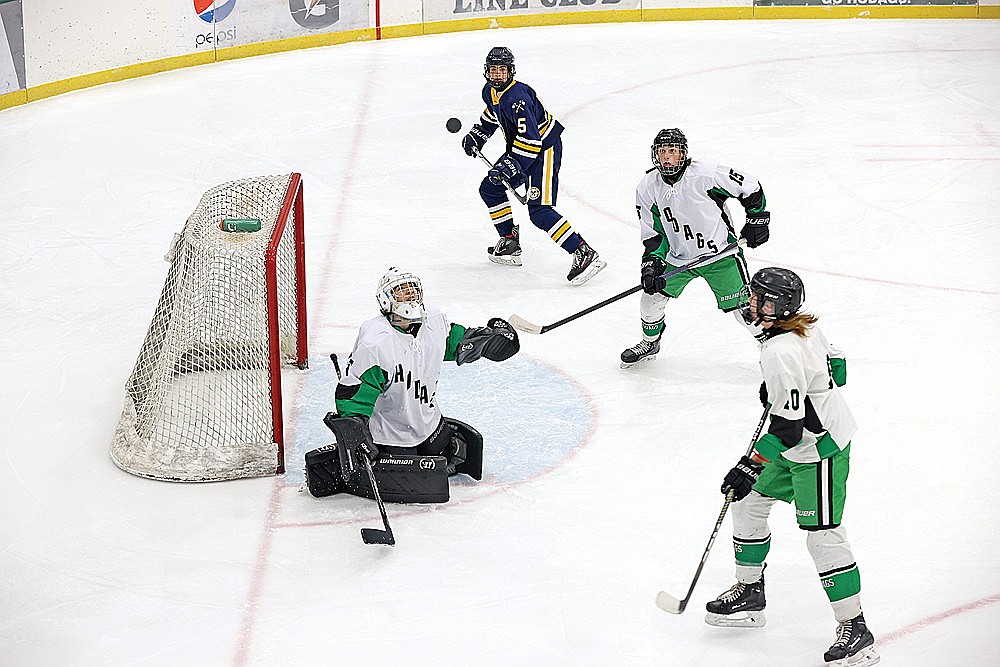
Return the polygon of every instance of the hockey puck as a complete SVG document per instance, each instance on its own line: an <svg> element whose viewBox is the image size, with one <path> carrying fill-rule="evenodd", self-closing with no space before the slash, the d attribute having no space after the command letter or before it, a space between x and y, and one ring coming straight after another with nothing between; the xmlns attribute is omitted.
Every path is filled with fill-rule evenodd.
<svg viewBox="0 0 1000 667"><path fill-rule="evenodd" d="M446 125L447 130L452 133L456 133L460 130L462 125L460 119L452 117L447 120Z"/></svg>

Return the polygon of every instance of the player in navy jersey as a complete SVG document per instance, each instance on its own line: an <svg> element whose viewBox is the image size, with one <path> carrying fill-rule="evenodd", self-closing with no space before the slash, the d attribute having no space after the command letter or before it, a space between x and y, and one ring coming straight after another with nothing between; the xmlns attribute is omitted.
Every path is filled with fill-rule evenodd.
<svg viewBox="0 0 1000 667"><path fill-rule="evenodd" d="M515 224L506 189L508 185L514 189L526 183L528 214L532 224L544 231L573 258L567 279L577 286L590 279L606 265L597 253L555 208L562 155L561 134L564 128L544 107L531 87L514 79L515 68L513 53L507 47L494 47L487 55L484 67L485 84L481 93L485 107L479 120L463 138L462 145L467 155L475 157L498 128L502 130L506 142L505 153L494 165L482 182L479 191L500 237L496 244L487 250L490 260L496 263L513 266L521 266L521 253L518 228Z"/></svg>

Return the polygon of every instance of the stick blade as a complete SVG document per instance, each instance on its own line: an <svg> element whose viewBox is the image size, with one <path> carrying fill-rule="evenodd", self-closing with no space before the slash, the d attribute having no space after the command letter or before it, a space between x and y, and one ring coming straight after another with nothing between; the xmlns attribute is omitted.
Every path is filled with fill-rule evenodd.
<svg viewBox="0 0 1000 667"><path fill-rule="evenodd" d="M541 334L543 330L543 327L529 322L518 315L514 314L508 318L508 322L515 328L528 333L537 334Z"/></svg>
<svg viewBox="0 0 1000 667"><path fill-rule="evenodd" d="M382 544L391 546L395 546L395 539L391 532L385 530L368 528L362 528L361 533L364 543L369 544Z"/></svg>
<svg viewBox="0 0 1000 667"><path fill-rule="evenodd" d="M674 614L681 614L684 610L686 606L686 601L679 600L664 591L659 591L656 597L656 605L662 610Z"/></svg>

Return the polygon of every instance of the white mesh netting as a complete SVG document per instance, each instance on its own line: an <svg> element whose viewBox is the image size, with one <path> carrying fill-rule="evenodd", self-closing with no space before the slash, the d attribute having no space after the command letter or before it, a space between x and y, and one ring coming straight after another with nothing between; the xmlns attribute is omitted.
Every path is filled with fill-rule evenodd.
<svg viewBox="0 0 1000 667"><path fill-rule="evenodd" d="M175 481L207 481L270 475L284 470L280 455L280 364L291 360L305 365L304 331L299 332L299 298L302 243L296 244L295 228L302 225L298 174L245 179L222 184L205 193L165 258L171 265L149 329L132 374L126 384L125 404L111 449L112 458L120 468L140 476ZM274 282L277 302L272 325L277 331L278 364L271 364L267 281ZM262 227L256 232L223 232L219 223L226 218L259 218ZM269 246L274 250L274 275L268 275L266 258Z"/></svg>

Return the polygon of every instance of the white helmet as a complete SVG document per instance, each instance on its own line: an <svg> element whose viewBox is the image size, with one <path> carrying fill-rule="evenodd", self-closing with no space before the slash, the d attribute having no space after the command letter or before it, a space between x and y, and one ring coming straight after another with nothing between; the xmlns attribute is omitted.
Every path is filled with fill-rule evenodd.
<svg viewBox="0 0 1000 667"><path fill-rule="evenodd" d="M411 273L404 272L395 267L390 267L380 281L376 295L380 310L386 316L394 316L413 322L420 322L424 319L425 313L422 285L418 277Z"/></svg>

